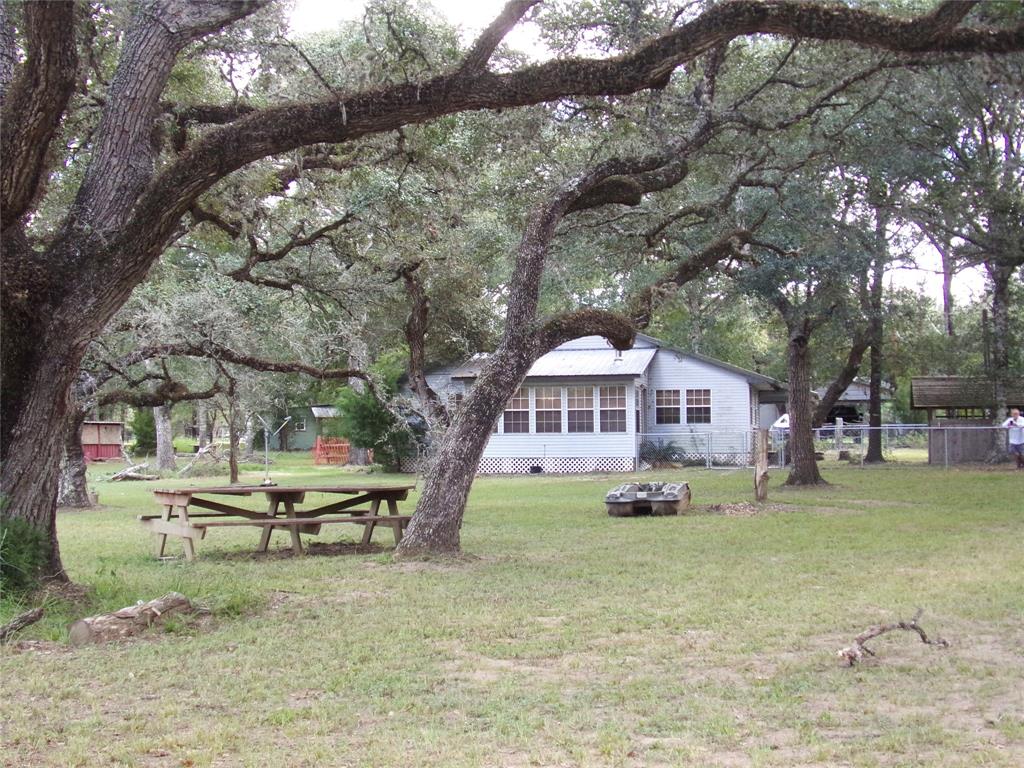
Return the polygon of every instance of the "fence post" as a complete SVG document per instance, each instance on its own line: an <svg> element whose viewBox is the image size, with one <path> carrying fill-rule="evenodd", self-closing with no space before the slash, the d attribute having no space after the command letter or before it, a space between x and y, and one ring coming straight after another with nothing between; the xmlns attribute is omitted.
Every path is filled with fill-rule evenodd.
<svg viewBox="0 0 1024 768"><path fill-rule="evenodd" d="M706 433L707 439L706 469L710 469L712 466L712 459L711 455L712 447L712 432Z"/></svg>
<svg viewBox="0 0 1024 768"><path fill-rule="evenodd" d="M841 454L843 449L843 420L841 417L837 417L835 421L835 428L834 433L835 443L835 447L837 454Z"/></svg>
<svg viewBox="0 0 1024 768"><path fill-rule="evenodd" d="M948 436L948 432L947 428L943 427L942 429L944 441L944 469L948 470L949 464L949 455Z"/></svg>
<svg viewBox="0 0 1024 768"><path fill-rule="evenodd" d="M755 460L754 477L755 501L762 502L768 499L768 430L761 429L752 436L755 443Z"/></svg>

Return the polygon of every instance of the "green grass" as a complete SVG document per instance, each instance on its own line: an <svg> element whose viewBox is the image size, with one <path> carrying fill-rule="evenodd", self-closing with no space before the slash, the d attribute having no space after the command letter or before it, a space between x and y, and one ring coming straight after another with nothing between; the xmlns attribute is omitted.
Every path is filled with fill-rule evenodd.
<svg viewBox="0 0 1024 768"><path fill-rule="evenodd" d="M73 580L94 588L85 610L113 609L176 589L213 608L213 622L125 645L46 653L0 651L3 697L0 759L5 765L76 766L705 766L1016 766L1024 763L1024 710L1020 650L1024 645L1024 478L1009 471L949 471L919 467L865 469L829 464L830 488L800 491L771 487L772 511L749 517L704 514L675 518L612 519L603 514L602 495L621 476L485 478L476 482L463 529L464 561L394 563L386 550L364 555L250 558L256 531L211 530L195 563L156 561L133 516L151 509L150 484L94 483L105 509L59 515L61 549ZM953 641L949 650L928 648L904 633L875 641L878 658L854 669L840 667L835 652L871 623L910 616L920 605L925 628ZM674 473L690 479L699 506L750 500L749 472L690 470ZM307 455L277 457L271 473L282 484L341 480L339 469L311 467ZM49 618L22 636L60 641L73 611L55 602ZM19 608L9 602L0 608L0 622ZM324 530L331 541L347 535L336 526ZM371 473L360 480L386 482L396 478ZM273 547L287 548L287 534L277 534Z"/></svg>

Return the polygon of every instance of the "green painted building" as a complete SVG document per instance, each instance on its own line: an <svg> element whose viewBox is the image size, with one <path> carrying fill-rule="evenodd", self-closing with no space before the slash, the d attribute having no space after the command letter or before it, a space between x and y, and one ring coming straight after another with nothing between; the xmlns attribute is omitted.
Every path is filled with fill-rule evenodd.
<svg viewBox="0 0 1024 768"><path fill-rule="evenodd" d="M288 409L290 420L282 431L270 437L270 450L306 451L313 449L317 437L329 434L332 423L339 415L337 406L318 404L306 406L296 406ZM271 430L275 431L282 425L283 417L278 416L271 419L264 416L271 425ZM262 442L262 435L256 439Z"/></svg>

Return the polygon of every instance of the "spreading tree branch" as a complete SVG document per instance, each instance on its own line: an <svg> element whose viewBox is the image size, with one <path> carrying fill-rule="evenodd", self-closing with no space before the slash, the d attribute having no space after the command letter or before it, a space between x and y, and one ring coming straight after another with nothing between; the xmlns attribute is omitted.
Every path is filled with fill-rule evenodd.
<svg viewBox="0 0 1024 768"><path fill-rule="evenodd" d="M857 376L865 353L870 346L868 336L865 328L858 328L853 338L851 346L844 363L838 374L829 385L816 407L812 416L812 427L817 428L821 427L834 405Z"/></svg>
<svg viewBox="0 0 1024 768"><path fill-rule="evenodd" d="M484 70L469 73L461 68L420 83L406 83L351 95L347 98L261 109L207 134L158 176L138 201L136 221L124 229L118 243L143 272L193 200L216 181L253 160L313 143L341 143L457 112L485 109L499 109L545 102L571 95L616 95L665 86L672 72L680 65L739 36L761 33L828 41L842 40L901 53L938 52L1005 52L1024 49L1024 24L1011 29L949 29L951 11L904 20L856 8L781 0L769 3L752 0L736 0L715 5L703 14L624 55L610 59L564 59L500 74ZM486 54L485 44L475 60Z"/></svg>
<svg viewBox="0 0 1024 768"><path fill-rule="evenodd" d="M447 410L437 393L430 385L426 375L426 334L428 326L430 303L417 272L421 264L417 263L399 271L411 304L409 314L403 329L409 350L409 386L420 402L421 406L434 417L444 424L449 423Z"/></svg>
<svg viewBox="0 0 1024 768"><path fill-rule="evenodd" d="M256 238L251 232L248 236L249 250L245 263L240 267L227 273L228 277L240 282L252 282L270 287L290 289L291 283L270 278L252 276L252 271L257 265L280 261L295 249L311 246L356 218L355 213L349 212L333 221L319 227L308 234L304 232L306 224L302 223L283 245L271 251L262 250Z"/></svg>
<svg viewBox="0 0 1024 768"><path fill-rule="evenodd" d="M47 178L46 163L50 146L75 87L78 61L75 40L75 3L55 2L26 3L21 7L24 15L26 56L22 63L11 68L13 79L5 89L0 117L0 196L0 228L5 229L22 219L40 194ZM4 57L9 58L17 54L5 50ZM13 36L3 44L13 43Z"/></svg>
<svg viewBox="0 0 1024 768"><path fill-rule="evenodd" d="M497 18L483 31L464 58L458 71L463 74L473 74L486 69L487 65L498 46L511 30L533 6L541 0L509 0Z"/></svg>

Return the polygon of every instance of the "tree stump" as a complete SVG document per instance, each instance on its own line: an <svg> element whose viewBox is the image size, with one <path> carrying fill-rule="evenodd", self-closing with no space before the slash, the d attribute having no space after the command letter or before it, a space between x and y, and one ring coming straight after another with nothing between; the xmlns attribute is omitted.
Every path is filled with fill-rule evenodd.
<svg viewBox="0 0 1024 768"><path fill-rule="evenodd" d="M71 645L80 646L92 643L101 643L124 639L139 634L150 627L163 622L167 616L176 612L192 613L195 609L191 602L182 594L173 592L156 599L127 607L114 612L80 619L71 624L69 630L69 641Z"/></svg>

